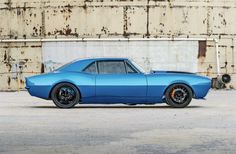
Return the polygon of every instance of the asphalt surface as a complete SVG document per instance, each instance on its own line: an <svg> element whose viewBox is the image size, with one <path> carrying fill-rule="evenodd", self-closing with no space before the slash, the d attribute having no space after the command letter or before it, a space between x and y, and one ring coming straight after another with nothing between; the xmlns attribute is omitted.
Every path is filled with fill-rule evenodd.
<svg viewBox="0 0 236 154"><path fill-rule="evenodd" d="M0 153L18 154L33 153L71 153L88 154L92 153L123 154L136 153L140 154L189 153L220 153L236 153L236 91L211 91L205 100L194 100L188 108L180 109L173 109L164 104L151 106L142 105L138 106L116 105L111 105L107 106L101 105L79 105L72 109L61 109L55 108L52 102L32 97L26 92L0 92Z"/></svg>

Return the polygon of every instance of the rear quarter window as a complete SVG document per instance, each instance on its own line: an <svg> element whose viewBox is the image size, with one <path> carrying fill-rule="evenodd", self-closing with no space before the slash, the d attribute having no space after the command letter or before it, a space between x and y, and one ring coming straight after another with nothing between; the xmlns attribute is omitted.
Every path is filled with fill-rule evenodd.
<svg viewBox="0 0 236 154"><path fill-rule="evenodd" d="M96 63L94 62L92 63L86 67L83 71L83 72L92 74L96 74L97 72Z"/></svg>

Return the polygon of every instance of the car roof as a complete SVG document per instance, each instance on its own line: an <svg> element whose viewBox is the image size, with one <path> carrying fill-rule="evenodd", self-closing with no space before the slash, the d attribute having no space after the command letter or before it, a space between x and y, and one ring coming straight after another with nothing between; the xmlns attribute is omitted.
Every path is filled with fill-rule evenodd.
<svg viewBox="0 0 236 154"><path fill-rule="evenodd" d="M78 59L77 61L85 60L88 61L92 61L105 60L128 60L128 58L87 58L85 59Z"/></svg>
<svg viewBox="0 0 236 154"><path fill-rule="evenodd" d="M93 62L95 61L104 60L128 60L128 58L89 58L85 59L78 59L71 62L65 65L58 69L58 70L63 71L63 70L70 71L81 71L87 66Z"/></svg>

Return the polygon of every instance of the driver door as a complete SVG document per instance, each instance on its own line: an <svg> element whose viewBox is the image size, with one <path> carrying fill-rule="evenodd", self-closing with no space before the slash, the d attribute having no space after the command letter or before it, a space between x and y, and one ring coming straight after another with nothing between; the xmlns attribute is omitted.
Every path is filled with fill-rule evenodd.
<svg viewBox="0 0 236 154"><path fill-rule="evenodd" d="M138 100L142 102L146 100L147 83L145 74L137 72L134 68L125 61L123 60L104 60L102 61L97 61L98 73L96 76L96 86L95 90L96 94L96 98L99 100L109 102L129 102L136 101Z"/></svg>

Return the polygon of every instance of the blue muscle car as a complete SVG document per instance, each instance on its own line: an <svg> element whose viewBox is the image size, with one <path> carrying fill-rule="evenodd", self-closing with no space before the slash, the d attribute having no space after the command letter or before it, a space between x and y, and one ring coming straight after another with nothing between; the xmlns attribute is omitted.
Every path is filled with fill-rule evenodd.
<svg viewBox="0 0 236 154"><path fill-rule="evenodd" d="M201 99L205 97L211 87L211 81L209 78L197 75L193 73L169 71L152 71L149 73L145 73L137 64L130 60L125 58L95 58L91 59L85 59L71 62L52 72L26 78L26 88L32 96L40 97L40 98L53 100L56 106L60 108L70 108L79 103L84 104L107 104L122 103L131 105L138 104L145 104L166 103L172 107L181 108L186 107L191 102L192 98Z"/></svg>

